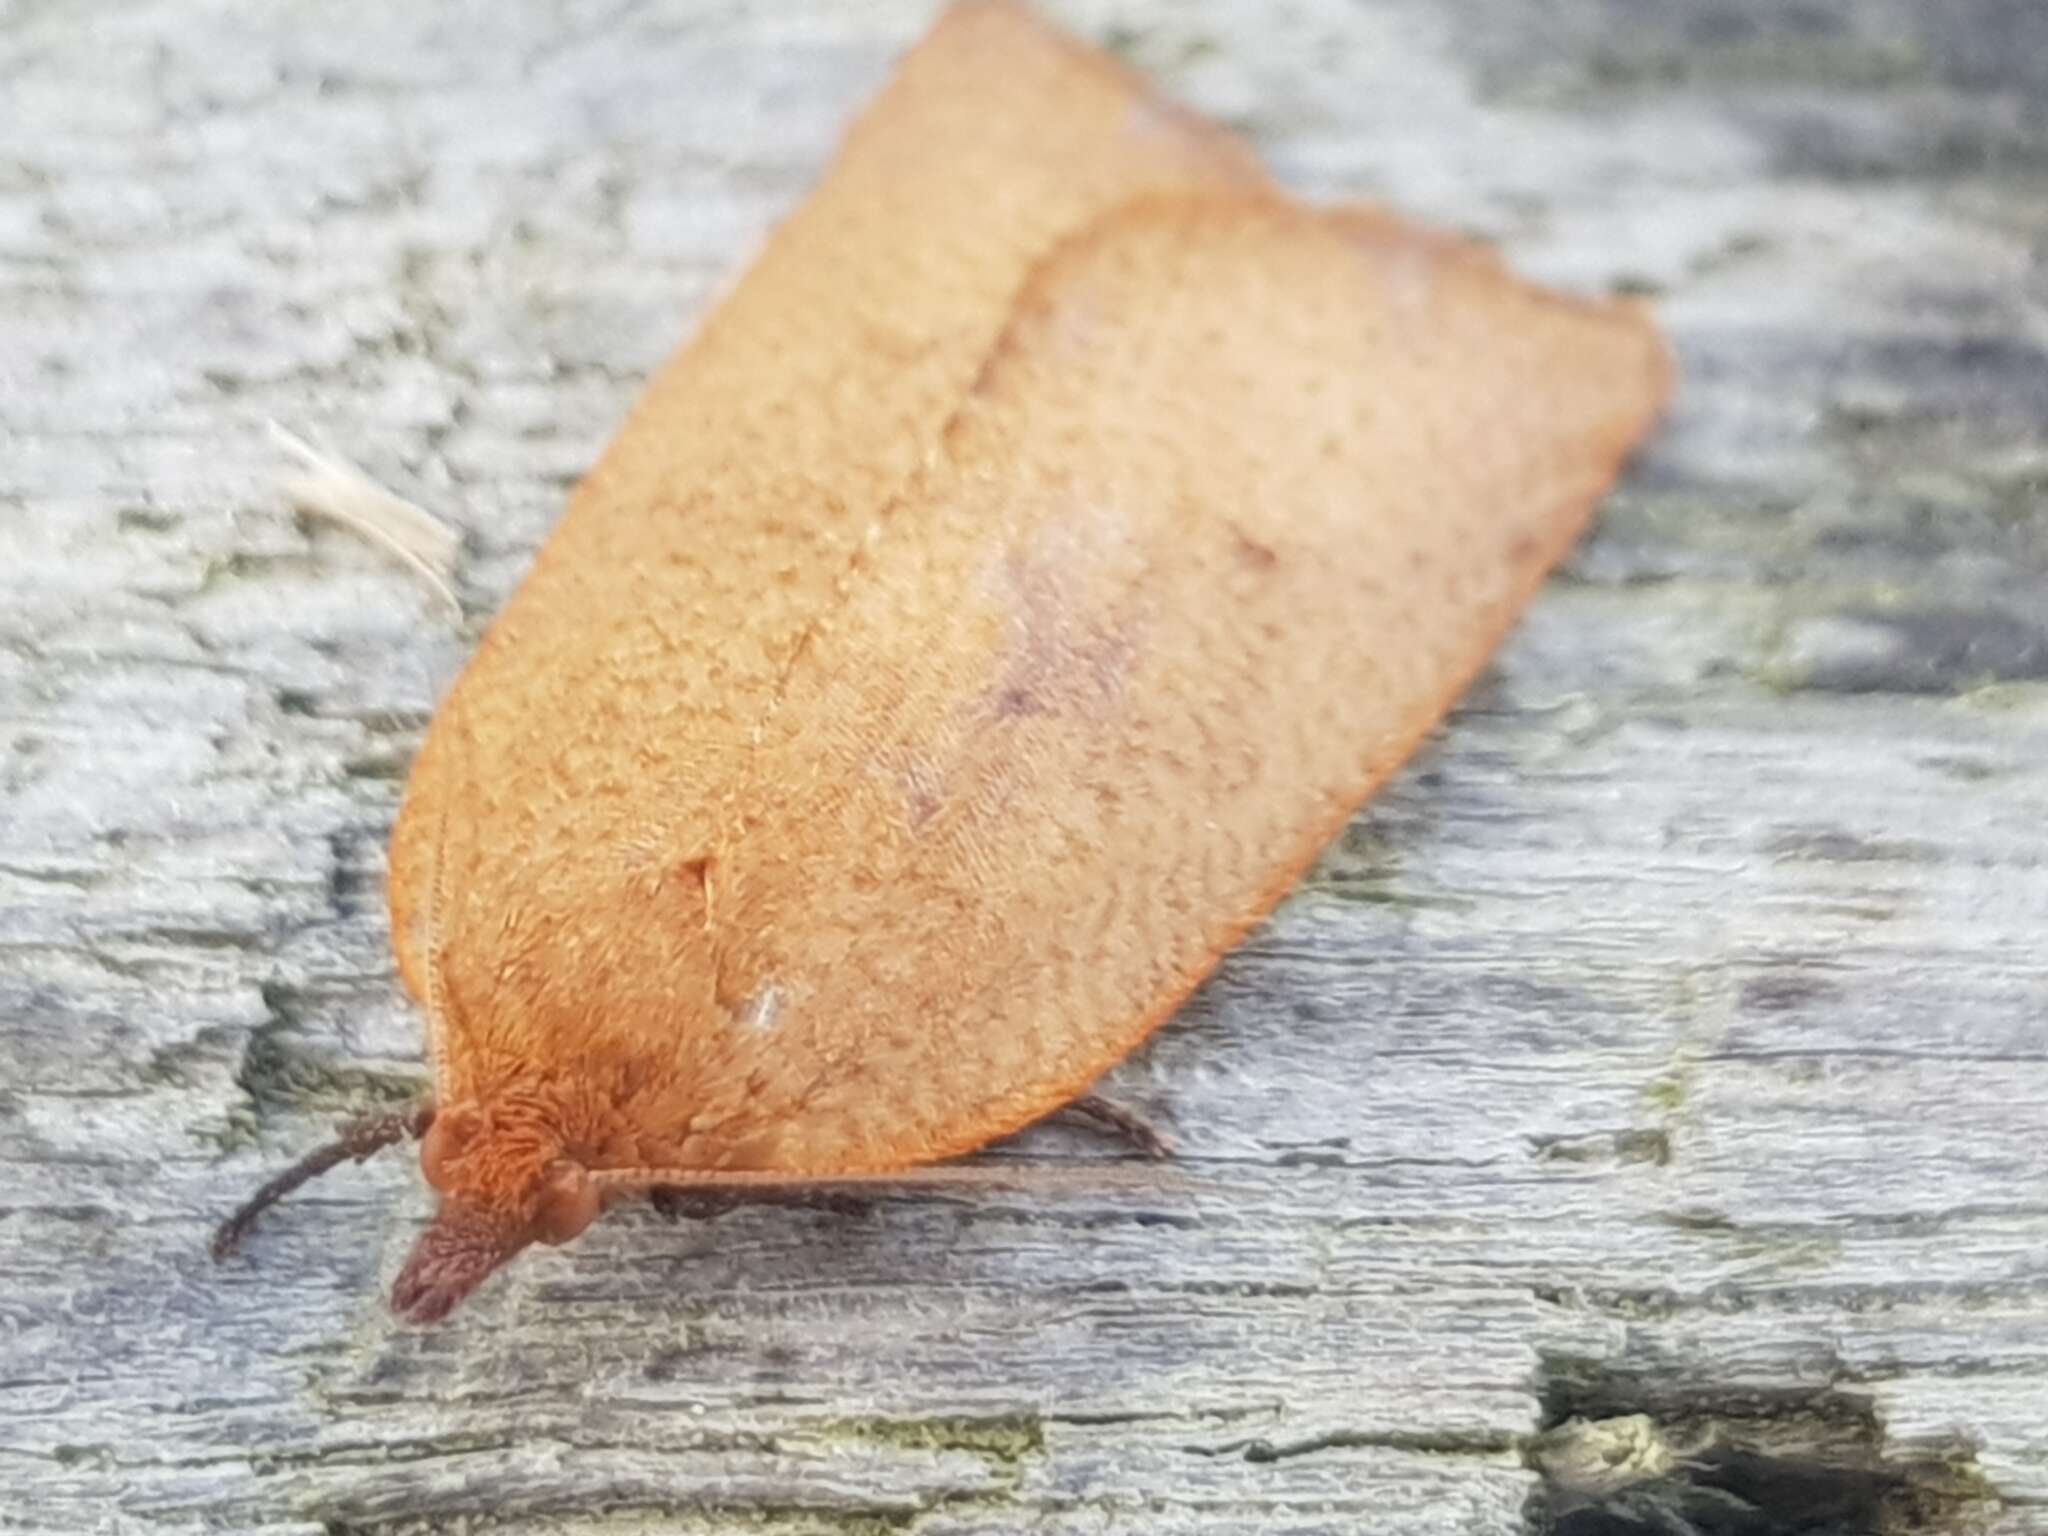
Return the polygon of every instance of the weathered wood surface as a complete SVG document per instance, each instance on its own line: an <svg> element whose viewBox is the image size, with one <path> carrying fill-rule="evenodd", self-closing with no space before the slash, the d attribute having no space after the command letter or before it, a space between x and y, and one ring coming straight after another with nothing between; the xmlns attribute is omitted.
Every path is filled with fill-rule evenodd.
<svg viewBox="0 0 2048 1536"><path fill-rule="evenodd" d="M381 903L382 845L419 728L463 647L404 573L279 506L265 418L317 433L467 529L469 611L490 613L648 371L821 164L838 128L928 16L925 4L18 3L0 8L0 1391L0 1526L29 1530L1441 1531L1721 1529L2048 1530L2048 8L2023 0L1388 0L1381 4L1073 0L1056 9L1243 130L1300 190L1381 199L1494 237L1539 275L1656 292L1686 369L1676 418L1450 726L1176 1024L1113 1081L1229 1187L1194 1197L896 1203L863 1219L758 1211L679 1230L627 1212L565 1251L533 1253L438 1331L394 1327L380 1291L427 1207L407 1158L345 1171L277 1215L246 1257L218 1270L202 1254L209 1221L340 1112L404 1093L420 1073L417 1025L391 976ZM1094 1150L1044 1129L1031 1154ZM1531 1439L1576 1414L1599 1428ZM1634 1460L1587 1475L1632 1435Z"/></svg>

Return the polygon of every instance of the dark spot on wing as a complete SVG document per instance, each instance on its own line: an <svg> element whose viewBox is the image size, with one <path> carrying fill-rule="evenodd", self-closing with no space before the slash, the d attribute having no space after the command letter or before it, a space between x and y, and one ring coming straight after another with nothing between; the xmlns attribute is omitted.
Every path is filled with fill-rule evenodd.
<svg viewBox="0 0 2048 1536"><path fill-rule="evenodd" d="M1278 563L1278 554L1270 545L1255 539L1233 524L1230 528L1235 553L1240 563L1247 568L1259 570L1272 570Z"/></svg>
<svg viewBox="0 0 2048 1536"><path fill-rule="evenodd" d="M1049 706L1029 687L1015 682L1000 689L992 703L996 719L1011 719L1050 713Z"/></svg>
<svg viewBox="0 0 2048 1536"><path fill-rule="evenodd" d="M1120 692L1136 648L1127 624L1118 624L1081 610L1072 585L1051 562L1018 556L1011 559L1007 572L1010 589L1010 630L992 686L982 696L986 716L1003 721L1068 714L1097 715L1109 707Z"/></svg>

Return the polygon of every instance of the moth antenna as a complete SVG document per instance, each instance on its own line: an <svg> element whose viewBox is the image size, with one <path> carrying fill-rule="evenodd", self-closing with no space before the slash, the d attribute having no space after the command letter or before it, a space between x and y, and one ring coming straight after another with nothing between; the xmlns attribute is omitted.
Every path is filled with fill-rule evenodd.
<svg viewBox="0 0 2048 1536"><path fill-rule="evenodd" d="M280 487L298 508L338 523L390 552L415 572L439 596L459 623L464 613L451 583L461 538L453 528L416 505L393 494L344 461L325 455L272 420L267 426L272 440L298 463L303 473L283 479Z"/></svg>
<svg viewBox="0 0 2048 1536"><path fill-rule="evenodd" d="M403 1111L367 1114L344 1125L333 1139L312 1151L262 1185L216 1228L210 1244L211 1256L217 1263L232 1255L262 1212L295 1190L346 1161L363 1162L376 1153L408 1136L417 1139L424 1134L434 1115L431 1104L423 1102Z"/></svg>

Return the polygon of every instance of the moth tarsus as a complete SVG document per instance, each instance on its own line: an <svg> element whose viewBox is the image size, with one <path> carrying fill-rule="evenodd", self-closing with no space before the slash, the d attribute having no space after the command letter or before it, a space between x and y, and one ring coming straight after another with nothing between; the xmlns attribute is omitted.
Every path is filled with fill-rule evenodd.
<svg viewBox="0 0 2048 1536"><path fill-rule="evenodd" d="M649 1203L658 1214L671 1221L709 1221L747 1205L784 1207L818 1211L845 1218L865 1217L873 1212L873 1201L828 1188L783 1187L753 1191L697 1190L671 1185L656 1185L648 1190Z"/></svg>
<svg viewBox="0 0 2048 1536"><path fill-rule="evenodd" d="M1072 1101L1059 1112L1088 1122L1094 1128L1118 1137L1147 1158L1164 1161L1172 1156L1171 1146L1146 1119L1134 1111L1103 1096L1088 1093Z"/></svg>

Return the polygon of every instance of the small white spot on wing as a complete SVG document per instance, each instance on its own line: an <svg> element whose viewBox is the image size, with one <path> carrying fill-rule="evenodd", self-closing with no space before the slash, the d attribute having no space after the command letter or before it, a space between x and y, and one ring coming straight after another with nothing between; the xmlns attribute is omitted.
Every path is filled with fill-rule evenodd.
<svg viewBox="0 0 2048 1536"><path fill-rule="evenodd" d="M762 984L735 1014L736 1021L744 1028L759 1033L766 1033L773 1029L783 1013L788 1001L788 993L773 980Z"/></svg>

